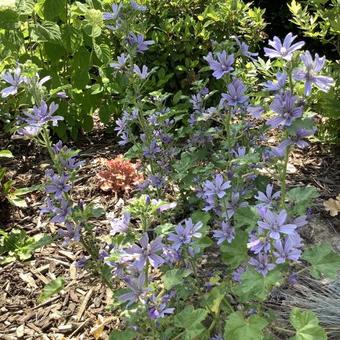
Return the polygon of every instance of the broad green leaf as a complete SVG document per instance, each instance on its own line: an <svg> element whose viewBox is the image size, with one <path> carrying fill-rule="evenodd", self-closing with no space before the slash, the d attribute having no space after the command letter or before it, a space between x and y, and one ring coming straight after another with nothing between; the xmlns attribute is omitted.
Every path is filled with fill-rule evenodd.
<svg viewBox="0 0 340 340"><path fill-rule="evenodd" d="M128 330L121 331L115 330L111 332L109 336L109 340L133 340L137 338L138 337L138 333L132 330L126 329Z"/></svg>
<svg viewBox="0 0 340 340"><path fill-rule="evenodd" d="M327 336L325 331L319 324L319 320L312 311L304 311L298 308L294 308L290 315L290 321L296 331L296 335L290 339L293 340L327 340Z"/></svg>
<svg viewBox="0 0 340 340"><path fill-rule="evenodd" d="M312 276L318 279L322 277L326 277L331 279L335 279L337 273L340 269L340 255L335 252L329 244L322 244L320 245L316 245L309 248L304 251L302 258L311 264L310 273L311 271Z"/></svg>
<svg viewBox="0 0 340 340"><path fill-rule="evenodd" d="M15 29L16 23L18 22L19 18L17 13L14 9L10 8L2 8L0 7L0 29ZM0 2L0 6L1 6L1 0Z"/></svg>
<svg viewBox="0 0 340 340"><path fill-rule="evenodd" d="M43 21L41 24L37 23L33 29L32 32L32 37L34 41L41 42L61 43L61 32L59 27L56 23L49 21Z"/></svg>
<svg viewBox="0 0 340 340"><path fill-rule="evenodd" d="M0 150L0 158L12 158L14 157L12 153L10 152L12 151L6 150Z"/></svg>
<svg viewBox="0 0 340 340"><path fill-rule="evenodd" d="M99 44L101 45L95 44L93 45L95 53L98 58L102 63L107 64L111 59L111 51L109 46L105 44Z"/></svg>
<svg viewBox="0 0 340 340"><path fill-rule="evenodd" d="M318 198L319 194L315 187L310 186L306 186L308 187L299 187L292 189L287 192L287 198L289 202L293 204L292 210L292 214L302 215L305 214L307 208L311 206L312 204L313 199Z"/></svg>
<svg viewBox="0 0 340 340"><path fill-rule="evenodd" d="M225 326L224 331L224 339L241 340L260 340L264 339L263 333L263 329L268 325L268 322L263 318L257 315L254 315L248 318L245 318L242 313L243 312L238 311L233 313L228 316Z"/></svg>
<svg viewBox="0 0 340 340"><path fill-rule="evenodd" d="M207 307L209 311L211 311L216 314L218 314L220 309L220 306L227 292L227 288L225 284L221 284L221 285L215 287L203 297L203 305Z"/></svg>
<svg viewBox="0 0 340 340"><path fill-rule="evenodd" d="M205 327L201 323L206 317L208 313L207 310L201 308L197 309L190 305L183 310L175 316L175 326L184 329L183 335L182 339L194 339L205 331Z"/></svg>
<svg viewBox="0 0 340 340"><path fill-rule="evenodd" d="M58 17L62 19L65 19L66 15L66 0L45 0L43 7L44 18L47 20L53 20L53 19Z"/></svg>
<svg viewBox="0 0 340 340"><path fill-rule="evenodd" d="M248 234L240 230L238 230L235 238L230 244L225 241L220 247L222 260L230 269L234 269L246 261L248 257L247 253L248 249L247 250Z"/></svg>
<svg viewBox="0 0 340 340"><path fill-rule="evenodd" d="M20 260L25 260L29 259L36 250L41 248L46 245L50 244L53 242L53 238L51 235L39 234L32 237L30 237L25 244L18 249L17 254Z"/></svg>
<svg viewBox="0 0 340 340"><path fill-rule="evenodd" d="M268 295L273 287L280 284L282 280L282 275L279 268L269 272L266 276L260 274L252 268L248 268L246 272L242 274L241 278L241 282L236 285L233 290L235 294L239 296L241 302L258 301L265 301Z"/></svg>
<svg viewBox="0 0 340 340"><path fill-rule="evenodd" d="M168 271L162 276L162 280L164 284L165 289L169 290L176 286L176 285L183 284L184 278L188 276L192 273L191 270L187 269L173 269Z"/></svg>
<svg viewBox="0 0 340 340"><path fill-rule="evenodd" d="M52 296L56 294L63 289L65 282L64 278L63 277L59 277L57 278L46 285L45 286L43 289L41 294L38 299L39 303L41 303L47 300Z"/></svg>
<svg viewBox="0 0 340 340"><path fill-rule="evenodd" d="M242 207L238 208L235 214L235 224L237 227L246 226L251 228L251 229L255 228L259 217L254 207L248 207L250 206L246 207Z"/></svg>

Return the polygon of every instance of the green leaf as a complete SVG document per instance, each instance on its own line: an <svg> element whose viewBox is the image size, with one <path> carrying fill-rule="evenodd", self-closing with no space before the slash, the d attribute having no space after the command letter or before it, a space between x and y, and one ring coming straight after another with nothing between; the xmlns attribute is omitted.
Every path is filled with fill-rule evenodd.
<svg viewBox="0 0 340 340"><path fill-rule="evenodd" d="M128 330L121 331L115 330L111 332L109 336L109 340L133 340L137 338L139 334L139 333L136 332L132 330L126 329Z"/></svg>
<svg viewBox="0 0 340 340"><path fill-rule="evenodd" d="M318 279L322 277L322 276L327 278L334 279L336 278L337 271L340 270L340 254L335 253L330 244L325 244L317 245L313 246L305 250L302 256L302 258L311 264L310 272L312 276Z"/></svg>
<svg viewBox="0 0 340 340"><path fill-rule="evenodd" d="M292 214L301 215L305 214L307 208L311 206L312 204L313 199L318 198L319 194L315 187L309 186L306 187L299 187L292 189L287 192L287 198L292 205L293 203L293 206L291 212Z"/></svg>
<svg viewBox="0 0 340 340"><path fill-rule="evenodd" d="M248 259L247 250L248 235L246 232L239 230L241 231L237 231L235 239L231 243L223 242L220 248L221 252L221 256L224 263L227 264L230 269L234 269L236 268Z"/></svg>
<svg viewBox="0 0 340 340"><path fill-rule="evenodd" d="M218 314L220 310L220 306L223 300L223 299L227 292L227 288L225 283L215 287L208 293L204 296L203 301L204 306L205 306L211 311L217 315Z"/></svg>
<svg viewBox="0 0 340 340"><path fill-rule="evenodd" d="M162 280L164 284L165 290L169 290L178 285L183 283L183 279L188 276L192 273L191 270L187 269L173 269L168 271L162 276Z"/></svg>
<svg viewBox="0 0 340 340"><path fill-rule="evenodd" d="M59 27L56 23L49 21L43 21L41 24L37 23L33 29L32 32L32 37L34 41L39 42L43 42L60 43L61 41L61 32Z"/></svg>
<svg viewBox="0 0 340 340"><path fill-rule="evenodd" d="M298 308L294 308L290 315L290 321L296 331L296 335L290 339L293 340L327 340L327 336L325 331L319 324L319 320L312 311L304 311Z"/></svg>
<svg viewBox="0 0 340 340"><path fill-rule="evenodd" d="M263 329L268 325L268 322L263 318L257 315L254 315L246 319L242 314L243 313L239 311L233 313L228 316L227 321L225 325L224 332L224 339L241 340L249 339L254 340L260 340L264 339L263 333Z"/></svg>
<svg viewBox="0 0 340 340"><path fill-rule="evenodd" d="M20 260L25 260L29 259L36 250L41 248L46 245L50 244L53 242L53 238L51 235L39 234L32 237L31 237L27 240L26 244L22 246L18 249L17 254Z"/></svg>
<svg viewBox="0 0 340 340"><path fill-rule="evenodd" d="M52 296L56 294L63 289L65 282L64 278L63 277L59 277L57 278L46 285L44 287L41 294L38 299L39 303L41 303L47 300Z"/></svg>
<svg viewBox="0 0 340 340"><path fill-rule="evenodd" d="M265 301L268 295L273 287L280 284L282 280L282 275L279 268L271 271L265 276L260 274L252 268L248 268L246 272L242 274L241 278L241 282L235 286L233 290L235 294L239 296L240 302L259 301Z"/></svg>
<svg viewBox="0 0 340 340"><path fill-rule="evenodd" d="M45 0L44 4L43 5L43 10L44 18L47 20L52 20L55 18L59 18L57 17L64 19L66 15L65 16L66 6L66 0Z"/></svg>
<svg viewBox="0 0 340 340"><path fill-rule="evenodd" d="M32 14L36 0L16 0L16 8L19 15L28 15Z"/></svg>
<svg viewBox="0 0 340 340"><path fill-rule="evenodd" d="M259 217L256 211L255 207L253 207L247 206L249 207L244 207L238 208L235 214L235 223L237 227L246 226L251 228L251 229L255 228Z"/></svg>
<svg viewBox="0 0 340 340"><path fill-rule="evenodd" d="M19 18L17 13L14 9L10 8L0 8L0 29L15 29L16 23L18 22ZM0 4L1 6L1 1Z"/></svg>
<svg viewBox="0 0 340 340"><path fill-rule="evenodd" d="M175 326L179 327L184 329L183 335L184 335L183 339L193 339L201 334L205 329L201 322L205 319L208 313L207 310L201 308L195 309L191 304L175 316Z"/></svg>
<svg viewBox="0 0 340 340"><path fill-rule="evenodd" d="M105 44L99 44L101 45L95 44L94 45L94 50L96 55L101 62L105 64L109 63L111 59L111 51L109 46Z"/></svg>
<svg viewBox="0 0 340 340"><path fill-rule="evenodd" d="M14 157L12 153L10 152L12 151L6 150L0 150L0 158L12 158Z"/></svg>

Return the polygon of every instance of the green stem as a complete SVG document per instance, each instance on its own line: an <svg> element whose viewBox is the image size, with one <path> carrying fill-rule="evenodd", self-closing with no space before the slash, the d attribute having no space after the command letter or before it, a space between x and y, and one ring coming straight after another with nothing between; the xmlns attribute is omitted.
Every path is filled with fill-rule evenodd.
<svg viewBox="0 0 340 340"><path fill-rule="evenodd" d="M284 159L283 167L281 175L281 207L283 208L285 207L286 189L286 181L288 164L290 148L289 145L286 149Z"/></svg>

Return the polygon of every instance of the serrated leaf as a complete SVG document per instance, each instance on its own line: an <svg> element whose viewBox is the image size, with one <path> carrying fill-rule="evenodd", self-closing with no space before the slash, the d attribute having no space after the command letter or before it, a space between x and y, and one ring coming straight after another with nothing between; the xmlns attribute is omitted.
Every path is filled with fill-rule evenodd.
<svg viewBox="0 0 340 340"><path fill-rule="evenodd" d="M44 287L41 294L38 299L39 303L41 303L47 300L52 296L56 294L63 289L65 282L64 278L63 277L59 277L57 278L46 285Z"/></svg>
<svg viewBox="0 0 340 340"><path fill-rule="evenodd" d="M306 212L306 209L310 206L311 206L313 199L318 198L319 194L315 187L309 186L305 187L299 187L292 189L287 192L287 198L289 202L293 204L292 211L293 214L302 215Z"/></svg>
<svg viewBox="0 0 340 340"><path fill-rule="evenodd" d="M43 5L43 10L44 18L47 20L53 20L53 19L58 17L64 19L66 15L65 10L66 12L66 0L45 0L44 4Z"/></svg>
<svg viewBox="0 0 340 340"><path fill-rule="evenodd" d="M296 335L290 339L293 340L327 340L327 336L325 331L319 324L319 320L312 311L304 311L298 308L294 308L290 315L290 321L296 331Z"/></svg>
<svg viewBox="0 0 340 340"><path fill-rule="evenodd" d="M247 250L248 234L240 230L238 230L235 238L230 244L226 242L223 243L220 248L221 252L221 256L223 261L230 269L234 269L247 260L248 256L247 254L248 248Z"/></svg>
<svg viewBox="0 0 340 340"><path fill-rule="evenodd" d="M251 207L249 206L247 207L241 207L237 209L234 219L235 219L235 224L237 227L246 226L251 228L251 229L255 228L259 217L256 211L255 207Z"/></svg>
<svg viewBox="0 0 340 340"><path fill-rule="evenodd" d="M191 270L187 269L173 269L168 271L162 276L162 280L164 284L165 290L169 290L178 285L183 283L183 279L191 274Z"/></svg>
<svg viewBox="0 0 340 340"><path fill-rule="evenodd" d="M268 295L273 287L280 284L282 280L282 275L278 268L269 272L266 276L260 274L252 268L248 268L246 272L242 273L241 280L233 290L235 294L239 296L241 302L258 301L265 301Z"/></svg>
<svg viewBox="0 0 340 340"><path fill-rule="evenodd" d="M225 284L222 284L218 286L213 288L210 292L205 295L203 300L204 306L208 307L209 311L211 311L216 314L218 314L220 309L220 306L227 291L227 288Z"/></svg>
<svg viewBox="0 0 340 340"><path fill-rule="evenodd" d="M33 29L32 32L32 36L33 40L39 42L43 42L60 43L61 41L61 32L59 27L56 23L49 21L43 21L41 24L37 23Z"/></svg>
<svg viewBox="0 0 340 340"><path fill-rule="evenodd" d="M111 59L111 51L109 46L105 44L99 44L101 45L95 44L93 45L95 53L99 60L105 64L109 63Z"/></svg>
<svg viewBox="0 0 340 340"><path fill-rule="evenodd" d="M205 329L201 322L205 319L208 313L207 310L201 308L195 309L191 304L182 311L175 316L175 326L184 329L183 336L184 339L193 339L201 334Z"/></svg>
<svg viewBox="0 0 340 340"><path fill-rule="evenodd" d="M224 331L224 339L243 340L247 339L256 340L260 340L264 339L263 333L263 329L268 325L268 322L263 318L257 315L254 315L246 319L243 315L242 312L238 311L233 313L228 316L225 326Z"/></svg>
<svg viewBox="0 0 340 340"><path fill-rule="evenodd" d="M115 330L111 332L109 336L109 340L133 340L137 338L138 334L137 332L127 329L129 330L119 331Z"/></svg>
<svg viewBox="0 0 340 340"><path fill-rule="evenodd" d="M303 252L302 258L311 264L310 273L311 271L312 276L319 279L323 276L331 279L335 279L338 270L340 270L340 254L335 253L331 246L328 244L323 244L319 245L313 246Z"/></svg>

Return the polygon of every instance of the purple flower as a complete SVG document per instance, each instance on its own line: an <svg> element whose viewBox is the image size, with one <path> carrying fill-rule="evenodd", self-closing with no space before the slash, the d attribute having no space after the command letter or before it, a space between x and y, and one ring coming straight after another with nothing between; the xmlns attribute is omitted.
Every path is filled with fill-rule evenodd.
<svg viewBox="0 0 340 340"><path fill-rule="evenodd" d="M273 201L274 200L278 200L281 194L280 190L273 194L273 186L272 184L268 184L266 188L266 192L265 193L258 191L258 193L255 197L256 201L257 200L261 202L256 205L258 207L269 207L272 205Z"/></svg>
<svg viewBox="0 0 340 340"><path fill-rule="evenodd" d="M134 72L140 79L145 80L151 73L152 72L148 72L148 67L145 65L142 66L142 70L141 71L140 67L135 64L133 70Z"/></svg>
<svg viewBox="0 0 340 340"><path fill-rule="evenodd" d="M234 38L236 42L239 47L241 55L249 58L253 60L255 59L252 57L257 57L258 55L258 53L253 53L249 51L249 46L244 42L240 42L240 41L237 36L232 36L232 38Z"/></svg>
<svg viewBox="0 0 340 340"><path fill-rule="evenodd" d="M285 91L287 92L277 94L270 106L271 110L278 114L278 116L268 120L267 123L270 127L277 128L279 125L290 126L293 120L302 116L303 110L302 106L296 106L297 97L292 95L290 91Z"/></svg>
<svg viewBox="0 0 340 340"><path fill-rule="evenodd" d="M32 128L32 131L35 131L35 135L39 133L41 127L45 126L48 122L52 122L52 126L57 126L59 121L65 119L61 116L53 116L54 112L58 109L58 105L53 102L48 107L45 101L42 101L40 106L34 106L31 113L25 111L25 117L18 118L22 121L29 125L26 127Z"/></svg>
<svg viewBox="0 0 340 340"><path fill-rule="evenodd" d="M126 66L127 61L129 58L129 56L123 53L121 55L117 57L117 62L115 63L110 63L110 67L111 67L117 70L123 70Z"/></svg>
<svg viewBox="0 0 340 340"><path fill-rule="evenodd" d="M2 75L2 79L9 84L10 84L10 86L5 88L0 92L3 99L10 95L14 95L17 93L19 85L27 80L26 79L26 78L21 76L21 71L20 67L17 67L13 72L13 76L12 73L8 71L6 72Z"/></svg>
<svg viewBox="0 0 340 340"><path fill-rule="evenodd" d="M149 46L154 44L154 41L152 40L144 40L144 36L141 34L136 35L135 33L131 32L130 32L128 36L127 40L130 46L136 46L136 49L137 53L142 53L142 54L149 49Z"/></svg>
<svg viewBox="0 0 340 340"><path fill-rule="evenodd" d="M234 62L234 56L233 54L229 55L227 55L226 51L224 51L220 53L216 53L217 59L218 60L214 59L214 58L211 52L205 57L202 58L209 63L210 69L215 72L213 72L213 76L217 79L219 79L223 77L223 75L230 73L233 69L232 65Z"/></svg>
<svg viewBox="0 0 340 340"><path fill-rule="evenodd" d="M304 46L305 42L301 41L292 45L293 42L296 38L296 36L293 36L292 33L288 33L285 38L283 42L276 36L274 36L273 41L269 40L269 45L273 47L273 49L271 48L264 48L265 54L267 56L270 58L282 58L288 61L292 60L293 52L294 52L300 49Z"/></svg>
<svg viewBox="0 0 340 340"><path fill-rule="evenodd" d="M251 233L250 236L249 241L247 244L247 248L255 254L259 254L261 252L267 253L269 252L271 248L271 244L269 239L265 237L259 237L257 236L253 233Z"/></svg>
<svg viewBox="0 0 340 340"><path fill-rule="evenodd" d="M324 92L328 92L330 88L334 83L334 81L331 77L323 76L319 76L318 74L324 66L326 60L325 57L320 58L318 54L315 54L315 58L313 59L309 51L307 51L300 57L305 66L305 70L299 69L295 71L293 76L295 80L301 80L305 81L305 86L304 93L307 97L311 94L312 84L315 84L320 90Z"/></svg>
<svg viewBox="0 0 340 340"><path fill-rule="evenodd" d="M40 208L40 212L43 214L50 214L50 213L54 214L54 213L56 209L56 208L53 204L52 199L51 201L50 197L47 197L46 201L46 205Z"/></svg>
<svg viewBox="0 0 340 340"><path fill-rule="evenodd" d="M137 270L142 271L148 260L152 267L156 268L163 264L166 261L162 257L157 254L162 251L164 246L162 242L161 237L158 237L154 240L149 243L149 238L147 233L144 233L142 237L139 242L141 246L135 245L125 250L126 253L132 256L135 260L133 265Z"/></svg>
<svg viewBox="0 0 340 340"><path fill-rule="evenodd" d="M149 291L149 289L145 287L145 275L144 273L140 273L140 274L137 278L131 277L133 278L128 278L126 279L126 283L128 287L130 290L130 292L123 294L118 299L122 302L128 302L127 306L139 301L145 304L146 302L146 297Z"/></svg>
<svg viewBox="0 0 340 340"><path fill-rule="evenodd" d="M254 106L249 106L247 107L247 111L250 115L251 116L256 119L260 119L262 114L264 111L263 107L258 105Z"/></svg>
<svg viewBox="0 0 340 340"><path fill-rule="evenodd" d="M281 233L289 235L290 234L294 234L297 227L295 224L286 224L287 216L287 212L283 209L281 210L279 214L274 213L267 209L263 217L263 221L258 221L257 223L260 229L261 230L266 229L264 230L269 230L269 235L272 239L276 240L280 238Z"/></svg>
<svg viewBox="0 0 340 340"><path fill-rule="evenodd" d="M203 187L204 196L208 197L212 197L216 196L219 198L223 198L226 194L226 190L230 188L231 186L230 181L224 181L222 174L217 174L214 180L212 181L208 180L204 182L204 189Z"/></svg>
<svg viewBox="0 0 340 340"><path fill-rule="evenodd" d="M240 202L240 194L237 192L232 192L231 197L231 201L228 201L226 208L227 216L229 218L231 218L235 213L238 208L248 206L248 203L246 202Z"/></svg>
<svg viewBox="0 0 340 340"><path fill-rule="evenodd" d="M150 319L152 320L156 320L160 318L163 318L168 315L172 314L175 310L175 308L171 308L167 307L167 303L169 299L165 296L165 298L159 303L157 303L156 298L154 295L152 295L149 302L147 303L151 305L148 309L148 314Z"/></svg>
<svg viewBox="0 0 340 340"><path fill-rule="evenodd" d="M62 158L60 160L62 166L68 170L73 170L77 169L84 164L84 161L77 161L79 160L75 157L70 157L66 159Z"/></svg>
<svg viewBox="0 0 340 340"><path fill-rule="evenodd" d="M155 159L156 155L161 152L161 150L159 146L158 146L156 141L154 140L152 140L149 146L145 147L143 151L144 158L145 157L151 159Z"/></svg>
<svg viewBox="0 0 340 340"><path fill-rule="evenodd" d="M175 229L176 233L170 233L168 237L168 240L173 243L172 248L178 251L182 246L186 244L186 245L191 243L193 237L195 238L199 238L203 235L198 231L202 228L203 225L202 222L198 222L194 225L191 218L184 220L185 226L185 228L182 223L178 224Z"/></svg>
<svg viewBox="0 0 340 340"><path fill-rule="evenodd" d="M133 9L138 11L145 12L147 9L147 7L143 5L138 4L136 1L131 0L130 2L131 6Z"/></svg>
<svg viewBox="0 0 340 340"><path fill-rule="evenodd" d="M217 230L213 231L213 237L217 240L217 244L219 245L226 241L230 244L235 237L235 230L230 224L228 221L223 221L221 224L221 230Z"/></svg>
<svg viewBox="0 0 340 340"><path fill-rule="evenodd" d="M292 223L296 225L297 225L298 229L299 228L308 224L309 223L307 219L307 216L305 215L303 215L298 217L294 219L293 219Z"/></svg>
<svg viewBox="0 0 340 340"><path fill-rule="evenodd" d="M64 239L63 245L65 245L69 244L72 240L78 242L79 242L80 238L80 233L81 229L80 225L76 226L73 225L75 224L68 222L64 225L66 225L66 230L59 229L58 231L58 235Z"/></svg>
<svg viewBox="0 0 340 340"><path fill-rule="evenodd" d="M285 156L285 154L287 147L288 147L294 143L289 139L285 140L283 140L278 146L274 147L271 148L271 152L275 157L279 157L281 158Z"/></svg>
<svg viewBox="0 0 340 340"><path fill-rule="evenodd" d="M246 103L248 99L248 97L244 95L246 89L243 83L240 79L236 78L227 86L228 90L228 93L222 93L222 99L221 101L223 105L226 100L228 106L233 106L242 105Z"/></svg>
<svg viewBox="0 0 340 340"><path fill-rule="evenodd" d="M129 212L124 212L122 217L118 218L113 218L112 215L108 214L107 216L109 220L109 222L111 226L110 235L116 235L117 233L121 234L120 233L126 234L127 233L129 229L130 219L131 217Z"/></svg>
<svg viewBox="0 0 340 340"><path fill-rule="evenodd" d="M60 207L55 207L54 211L54 215L51 220L52 223L64 223L71 214L72 212L72 206L71 206L69 201L62 198L60 203Z"/></svg>
<svg viewBox="0 0 340 340"><path fill-rule="evenodd" d="M47 186L46 184L45 191L48 193L54 194L55 198L57 199L61 199L63 198L63 194L69 192L71 189L71 187L67 182L69 178L68 175L64 174L60 175L56 174L55 175L53 171L46 171L46 176L49 180Z"/></svg>
<svg viewBox="0 0 340 340"><path fill-rule="evenodd" d="M236 282L240 282L241 280L241 278L242 274L247 270L243 267L242 266L238 267L235 271L233 271L232 275L232 279Z"/></svg>
<svg viewBox="0 0 340 340"><path fill-rule="evenodd" d="M276 263L279 264L283 263L287 260L298 261L301 255L301 250L296 248L292 240L288 238L286 238L283 244L281 240L276 240L275 243L275 247L276 251L273 252L274 256L278 259L276 259Z"/></svg>
<svg viewBox="0 0 340 340"><path fill-rule="evenodd" d="M251 258L248 263L253 266L255 267L256 271L263 275L264 276L266 276L271 269L272 271L275 267L275 264L269 262L268 256L266 254L260 253L259 253L257 257L258 258Z"/></svg>
<svg viewBox="0 0 340 340"><path fill-rule="evenodd" d="M104 12L103 15L103 19L106 20L116 20L120 14L120 12L122 8L123 4L121 3L117 4L111 4L112 12Z"/></svg>
<svg viewBox="0 0 340 340"><path fill-rule="evenodd" d="M287 74L278 72L276 75L277 80L276 82L270 81L263 83L264 89L266 91L278 91L284 88L285 85L287 80Z"/></svg>
<svg viewBox="0 0 340 340"><path fill-rule="evenodd" d="M61 91L56 94L57 96L58 97L62 99L68 99L69 98L65 91Z"/></svg>

